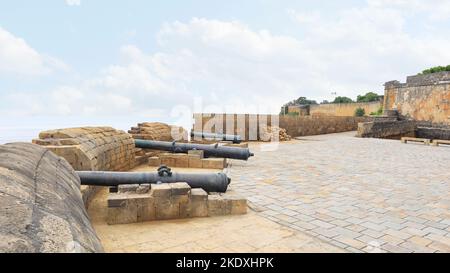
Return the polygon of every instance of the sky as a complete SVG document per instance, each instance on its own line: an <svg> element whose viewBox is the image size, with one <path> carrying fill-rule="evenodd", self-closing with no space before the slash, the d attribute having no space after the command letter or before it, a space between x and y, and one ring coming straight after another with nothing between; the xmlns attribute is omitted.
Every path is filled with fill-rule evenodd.
<svg viewBox="0 0 450 273"><path fill-rule="evenodd" d="M335 95L355 98L359 94L371 91L383 94L383 83L392 80L405 81L406 76L415 74L429 67L450 64L450 1L439 0L295 1L266 0L226 1L211 0L161 1L135 0L123 1L89 0L70 0L12 1L0 0L0 142L24 138L43 129L88 125L108 125L125 130L139 121L162 121L189 127L192 112L278 113L282 104L301 96L320 101L333 99Z"/></svg>

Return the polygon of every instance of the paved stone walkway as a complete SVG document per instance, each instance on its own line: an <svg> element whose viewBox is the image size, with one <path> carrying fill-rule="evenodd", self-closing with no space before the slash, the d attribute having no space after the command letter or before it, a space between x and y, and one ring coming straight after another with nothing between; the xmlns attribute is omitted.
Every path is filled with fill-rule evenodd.
<svg viewBox="0 0 450 273"><path fill-rule="evenodd" d="M363 139L353 137L355 132L306 137L302 139L280 144L277 151L261 151L258 144L252 144L251 149L257 154L247 162L233 161L229 174L232 178L232 188L246 196L258 214L285 226L298 230L352 252L450 252L450 147L435 147L418 144L403 144L397 140Z"/></svg>
<svg viewBox="0 0 450 273"><path fill-rule="evenodd" d="M214 253L221 252L229 253L256 252L344 252L346 251L298 231L281 225L267 219L250 210L247 215L241 215L184 219L163 221L154 221L122 225L107 225L106 220L107 211L106 202L108 190L103 188L92 202L88 210L92 222L106 252L144 252L148 253L179 252L183 253L202 252L210 252ZM138 170L147 170L144 167Z"/></svg>

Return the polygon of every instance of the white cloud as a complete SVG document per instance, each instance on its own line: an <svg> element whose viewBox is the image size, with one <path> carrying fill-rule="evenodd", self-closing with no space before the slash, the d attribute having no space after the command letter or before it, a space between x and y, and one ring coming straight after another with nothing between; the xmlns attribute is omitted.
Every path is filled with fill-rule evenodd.
<svg viewBox="0 0 450 273"><path fill-rule="evenodd" d="M65 0L66 4L69 6L80 6L81 4L81 0Z"/></svg>
<svg viewBox="0 0 450 273"><path fill-rule="evenodd" d="M380 0L373 0L363 7L335 11L332 17L319 11L310 12L289 10L288 13L303 34L297 36L279 35L263 29L254 29L239 21L224 21L196 18L183 22L166 23L157 35L158 49L153 52L146 52L134 45L125 45L120 49L121 61L104 68L96 76L84 81L77 86L55 88L45 96L39 95L23 97L26 107L34 114L43 113L65 115L120 115L154 117L168 116L172 107L182 104L192 106L196 98L202 98L203 106L216 105L230 112L277 112L282 104L300 96L316 99L332 99L331 92L355 98L360 93L370 91L383 92L382 83L391 80L402 80L408 74L416 73L429 66L450 63L450 41L438 32L411 32L411 14L419 11L413 8L406 12L405 2L397 1L393 4ZM441 24L436 22L435 30L445 31ZM57 107L41 107L46 104ZM425 16L427 21L434 18Z"/></svg>
<svg viewBox="0 0 450 273"><path fill-rule="evenodd" d="M27 44L25 40L17 37L0 27L0 74L14 74L32 76L45 75L57 70L67 70L68 66L61 61L53 57L38 53L38 52Z"/></svg>

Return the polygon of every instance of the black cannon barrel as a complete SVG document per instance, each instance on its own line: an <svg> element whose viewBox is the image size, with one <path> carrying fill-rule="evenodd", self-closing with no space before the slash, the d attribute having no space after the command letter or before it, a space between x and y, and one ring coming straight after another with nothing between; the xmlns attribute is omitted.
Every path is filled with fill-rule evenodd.
<svg viewBox="0 0 450 273"><path fill-rule="evenodd" d="M212 145L203 144L185 143L168 142L160 141L153 141L147 140L135 139L135 147L140 148L151 149L169 151L175 153L186 153L190 150L203 150L206 157L218 157L235 159L242 160L248 160L248 158L254 155L248 148L233 147L227 146L219 146L218 144Z"/></svg>
<svg viewBox="0 0 450 273"><path fill-rule="evenodd" d="M242 139L240 135L222 134L217 133L199 132L191 131L191 137L195 138L210 139L226 141L232 141L233 143L238 144L242 142Z"/></svg>
<svg viewBox="0 0 450 273"><path fill-rule="evenodd" d="M77 171L76 173L79 175L82 185L101 186L115 186L127 184L148 184L165 183L186 182L192 188L201 188L208 192L226 192L228 185L232 180L224 173L171 173L171 175L162 175L157 172L116 172L94 171Z"/></svg>

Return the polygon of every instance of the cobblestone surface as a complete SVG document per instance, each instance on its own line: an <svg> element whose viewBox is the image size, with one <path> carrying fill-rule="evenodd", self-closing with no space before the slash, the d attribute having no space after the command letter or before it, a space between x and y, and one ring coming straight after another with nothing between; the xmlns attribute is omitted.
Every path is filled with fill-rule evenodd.
<svg viewBox="0 0 450 273"><path fill-rule="evenodd" d="M427 146L420 144L403 144L396 140L364 139L353 137L355 132L306 137L287 143L281 143L276 151L262 151L260 144L252 144L251 148L256 155L247 162L233 161L229 173L232 180L232 188L247 197L253 209L266 218L283 225L306 233L334 245L352 252L450 252L450 168L450 148Z"/></svg>

